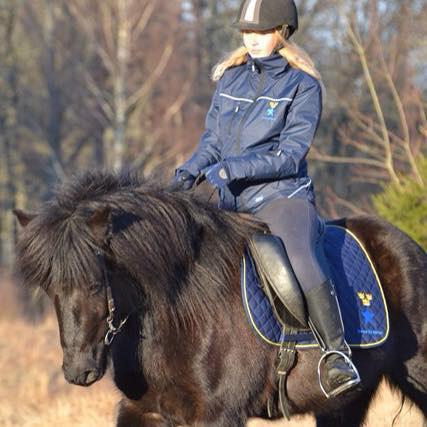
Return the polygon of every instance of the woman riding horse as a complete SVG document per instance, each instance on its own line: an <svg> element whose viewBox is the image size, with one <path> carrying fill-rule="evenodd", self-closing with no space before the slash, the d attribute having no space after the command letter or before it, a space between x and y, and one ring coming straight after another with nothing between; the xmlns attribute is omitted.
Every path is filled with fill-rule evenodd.
<svg viewBox="0 0 427 427"><path fill-rule="evenodd" d="M326 377L323 385L328 396L337 395L356 386L360 380L355 365L350 361L351 351L344 338L344 329L333 283L318 259L321 226L315 206L315 199L312 181L308 175L306 158L319 124L322 108L322 86L319 74L309 57L288 40L298 27L297 9L293 0L243 0L235 25L242 32L244 46L238 49L214 69L213 78L218 82L206 120L206 129L196 151L189 161L177 169L173 187L178 190L190 190L199 176L204 175L209 183L219 189L220 207L235 211L252 213L268 224L271 232L281 238L304 294L311 326L325 354Z"/></svg>

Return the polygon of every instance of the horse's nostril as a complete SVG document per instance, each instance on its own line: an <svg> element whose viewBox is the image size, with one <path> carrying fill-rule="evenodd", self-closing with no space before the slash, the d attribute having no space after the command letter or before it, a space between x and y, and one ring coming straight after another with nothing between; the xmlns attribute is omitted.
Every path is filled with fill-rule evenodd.
<svg viewBox="0 0 427 427"><path fill-rule="evenodd" d="M92 384L99 379L100 375L100 372L96 369L92 369L94 370L88 370L82 373L78 374L73 374L72 372L68 371L64 371L65 377L67 381L73 384L83 386L88 386Z"/></svg>
<svg viewBox="0 0 427 427"><path fill-rule="evenodd" d="M99 374L97 370L93 370L89 371L86 371L84 374L84 379L83 384L89 385L96 381L98 378Z"/></svg>

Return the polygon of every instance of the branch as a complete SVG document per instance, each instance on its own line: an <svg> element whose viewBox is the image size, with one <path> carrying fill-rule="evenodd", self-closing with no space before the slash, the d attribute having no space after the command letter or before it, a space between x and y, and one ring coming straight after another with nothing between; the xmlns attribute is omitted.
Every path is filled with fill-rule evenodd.
<svg viewBox="0 0 427 427"><path fill-rule="evenodd" d="M338 204L343 206L352 212L353 214L358 215L366 215L367 212L361 209L354 204L338 196L330 187L326 187L325 191L324 189L326 196L330 199L329 203L331 203L336 214L337 214L336 206L334 205Z"/></svg>
<svg viewBox="0 0 427 427"><path fill-rule="evenodd" d="M310 154L313 159L324 162L342 164L357 164L369 166L373 166L378 168L387 170L387 166L383 164L384 163L379 161L358 157L333 156L321 153L316 149L312 147L310 151Z"/></svg>
<svg viewBox="0 0 427 427"><path fill-rule="evenodd" d="M387 177L387 172L385 169L381 170L379 169L367 168L361 165L354 165L353 168L353 174L355 178L362 182L368 182L368 180L374 180L374 183L377 185L383 184Z"/></svg>
<svg viewBox="0 0 427 427"><path fill-rule="evenodd" d="M376 142L383 146L383 139L376 134L373 128L381 130L381 125L372 120L369 116L359 111L354 113L361 117L357 121L358 123L360 119L360 126L370 130L370 135L374 138ZM388 130L389 135L391 139L396 141L399 145L404 146L404 140L399 136L390 130ZM363 120L365 120L366 124L363 123Z"/></svg>
<svg viewBox="0 0 427 427"><path fill-rule="evenodd" d="M56 154L50 145L51 144L46 144L47 147L49 152L49 157L52 163L52 167L54 171L56 177L60 179L62 182L66 176L66 174L63 167Z"/></svg>
<svg viewBox="0 0 427 427"><path fill-rule="evenodd" d="M114 68L114 62L112 61L113 53L116 50L115 45L115 35L113 23L113 14L116 14L112 9L112 5L105 1L102 6L98 6L100 17L100 29L104 38L105 46L105 50L98 41L98 52L102 59L106 68L111 73ZM109 56L108 52L110 52L111 57Z"/></svg>
<svg viewBox="0 0 427 427"><path fill-rule="evenodd" d="M108 49L104 49L100 42L99 37L94 33L94 29L97 28L98 24L89 11L83 10L74 2L69 2L68 5L71 13L75 16L76 20L92 42L105 68L111 73L114 71L115 66L109 54ZM109 39L109 35L112 31L111 16L108 15L102 7L101 10L101 24L107 48L111 49L111 43L114 47L114 43ZM108 21L105 20L107 16Z"/></svg>
<svg viewBox="0 0 427 427"><path fill-rule="evenodd" d="M71 166L74 162L83 148L88 144L89 140L88 136L86 134L84 137L80 138L72 153L69 155L68 159L64 162L65 164L65 168L67 168Z"/></svg>
<svg viewBox="0 0 427 427"><path fill-rule="evenodd" d="M420 96L418 96L417 102L419 106L419 111L421 120L421 124L418 129L422 136L423 135L426 139L427 137L427 116L425 108L423 104L423 102Z"/></svg>
<svg viewBox="0 0 427 427"><path fill-rule="evenodd" d="M380 145L383 149L383 138L376 133L375 129L381 130L381 125L375 122L371 117L367 115L362 113L361 111L353 110L347 105L341 102L342 107L346 110L349 116L365 135L368 138L374 143ZM383 158L383 154L377 153L375 154L373 150L367 144L358 146L359 150L378 158ZM397 143L403 146L404 144L403 139L388 129L389 137Z"/></svg>
<svg viewBox="0 0 427 427"><path fill-rule="evenodd" d="M378 143L382 148L384 145L384 139L375 132L375 128L378 128L381 132L382 127L373 120L361 112L355 112L352 117L355 123L367 134L371 137L372 141Z"/></svg>
<svg viewBox="0 0 427 427"><path fill-rule="evenodd" d="M343 141L345 145L348 145L354 148L362 153L364 153L379 161L381 161L383 157L382 155L376 147L372 147L361 141L353 139L350 137L346 136L342 136ZM365 136L363 132L361 136L361 137ZM369 136L366 136L367 139L369 139Z"/></svg>
<svg viewBox="0 0 427 427"><path fill-rule="evenodd" d="M361 140L357 139L346 133L346 129L338 128L338 134L344 145L349 145L347 146L354 147L358 152L364 153L377 160L382 162L383 156L382 151L374 144L366 144L366 141L362 139L364 137L369 140L371 138L365 135L365 132L362 131Z"/></svg>
<svg viewBox="0 0 427 427"><path fill-rule="evenodd" d="M180 94L176 100L166 111L162 119L163 126L158 128L156 132L154 133L150 139L150 147L153 147L167 128L166 126L175 115L181 110L182 106L186 100L190 91L193 82L192 78L186 82ZM143 152L133 161L131 167L136 169L141 167L145 161L147 156L147 152ZM171 157L171 153L169 149L168 151L169 157Z"/></svg>
<svg viewBox="0 0 427 427"><path fill-rule="evenodd" d="M152 72L146 81L139 90L136 91L127 101L127 107L126 105L127 114L129 115L131 111L135 110L137 106L152 90L155 84L162 74L168 63L171 56L173 52L173 44L169 43L165 48L155 70Z"/></svg>
<svg viewBox="0 0 427 427"><path fill-rule="evenodd" d="M380 185L380 183L378 179L374 178L370 178L363 176L356 176L351 179L352 182L357 183L363 184ZM381 181L385 181L383 180L386 179L388 175L384 176Z"/></svg>
<svg viewBox="0 0 427 427"><path fill-rule="evenodd" d="M391 144L385 119L375 85L372 78L364 48L360 40L355 33L347 18L346 21L347 32L358 54L365 76L377 116L381 124L381 128L385 153L385 164L391 178L395 183L400 184L400 181L394 169Z"/></svg>
<svg viewBox="0 0 427 427"><path fill-rule="evenodd" d="M383 48L381 43L378 43L380 55L379 56L384 72L386 79L392 93L394 101L396 105L398 111L402 129L403 131L403 145L410 164L417 181L420 185L424 187L424 182L418 168L413 154L411 150L410 143L410 135L409 128L402 102L399 94L395 84L387 66L384 56Z"/></svg>
<svg viewBox="0 0 427 427"><path fill-rule="evenodd" d="M114 121L115 114L113 108L108 101L91 76L87 71L86 76L86 80L90 91L95 97L100 107L110 122L110 123Z"/></svg>
<svg viewBox="0 0 427 427"><path fill-rule="evenodd" d="M132 24L131 25L131 34L135 34L136 39L145 29L155 9L154 1L150 1L146 6L143 11L143 12L139 18L135 20L136 21Z"/></svg>

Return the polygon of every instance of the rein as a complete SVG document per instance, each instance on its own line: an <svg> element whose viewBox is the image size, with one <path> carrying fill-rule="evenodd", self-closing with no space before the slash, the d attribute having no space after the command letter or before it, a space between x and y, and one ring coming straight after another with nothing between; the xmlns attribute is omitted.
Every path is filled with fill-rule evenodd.
<svg viewBox="0 0 427 427"><path fill-rule="evenodd" d="M119 325L116 327L114 324L114 315L116 308L107 272L107 269L105 259L101 251L96 249L96 256L100 264L102 269L103 283L105 284L106 292L106 296L108 311L107 323L108 329L104 338L104 342L106 346L110 346L113 342L114 338L121 330L129 318L130 314L120 321Z"/></svg>
<svg viewBox="0 0 427 427"><path fill-rule="evenodd" d="M200 184L202 184L206 179L205 173L197 177L194 183L194 185L192 189L189 191L191 192L196 195L196 191ZM217 189L215 186L210 193L208 200L207 198L207 203L210 203Z"/></svg>

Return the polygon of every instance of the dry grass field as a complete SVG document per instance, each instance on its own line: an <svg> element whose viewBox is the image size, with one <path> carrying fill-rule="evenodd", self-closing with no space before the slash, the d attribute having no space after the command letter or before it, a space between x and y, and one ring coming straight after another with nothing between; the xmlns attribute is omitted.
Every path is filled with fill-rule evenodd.
<svg viewBox="0 0 427 427"><path fill-rule="evenodd" d="M107 375L102 381L86 389L67 384L63 378L61 369L62 355L60 348L55 316L48 317L42 324L30 325L20 318L19 313L10 284L7 280L0 280L0 427L7 427L103 427L114 426L115 405L120 398ZM392 421L400 406L400 395L394 395L384 386L379 393L369 415L367 426L373 427L392 426ZM394 426L423 427L422 418L416 409L406 403ZM297 426L302 427L315 426L311 416L294 420L290 423L282 422L273 423L260 420L253 420L249 423L250 427L264 427Z"/></svg>

